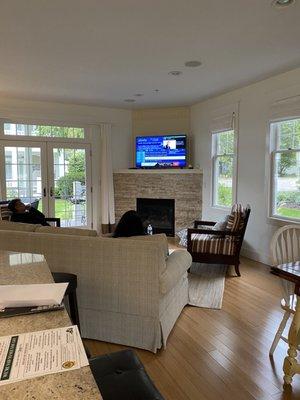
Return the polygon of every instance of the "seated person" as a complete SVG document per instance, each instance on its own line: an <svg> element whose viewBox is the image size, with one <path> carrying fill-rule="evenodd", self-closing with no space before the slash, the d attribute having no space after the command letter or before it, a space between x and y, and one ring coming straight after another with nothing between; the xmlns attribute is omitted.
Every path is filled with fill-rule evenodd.
<svg viewBox="0 0 300 400"><path fill-rule="evenodd" d="M136 236L145 235L145 230L141 219L135 210L130 210L123 214L112 236L115 237L125 237Z"/></svg>
<svg viewBox="0 0 300 400"><path fill-rule="evenodd" d="M33 224L40 224L45 226L49 226L50 225L46 222L45 215L36 209L32 207L29 205L26 206L20 199L14 199L10 201L8 205L8 209L12 212L11 221L16 222L26 223Z"/></svg>

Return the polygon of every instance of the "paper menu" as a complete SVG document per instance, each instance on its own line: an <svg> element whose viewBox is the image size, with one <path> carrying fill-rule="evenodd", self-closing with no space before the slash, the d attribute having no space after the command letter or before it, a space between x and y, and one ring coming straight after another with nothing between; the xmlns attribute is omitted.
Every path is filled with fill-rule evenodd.
<svg viewBox="0 0 300 400"><path fill-rule="evenodd" d="M53 283L49 284L40 284L18 285L0 285L0 309L11 307L40 306L51 305L56 305L61 303L68 285L68 283Z"/></svg>
<svg viewBox="0 0 300 400"><path fill-rule="evenodd" d="M29 379L44 375L78 369L89 364L77 326L67 327L27 333L2 337L0 337L0 386L23 380Z"/></svg>

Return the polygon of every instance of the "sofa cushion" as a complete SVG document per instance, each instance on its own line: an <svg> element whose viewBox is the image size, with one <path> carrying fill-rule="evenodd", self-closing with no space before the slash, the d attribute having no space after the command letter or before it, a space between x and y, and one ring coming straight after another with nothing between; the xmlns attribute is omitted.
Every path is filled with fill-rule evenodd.
<svg viewBox="0 0 300 400"><path fill-rule="evenodd" d="M62 227L45 226L41 226L36 229L36 232L43 233L55 234L68 235L88 236L92 237L96 237L97 235L97 231L89 229L74 228Z"/></svg>
<svg viewBox="0 0 300 400"><path fill-rule="evenodd" d="M20 231L30 232L34 232L36 229L36 228L42 226L40 225L30 224L17 222L5 221L1 220L3 221L0 221L0 230Z"/></svg>
<svg viewBox="0 0 300 400"><path fill-rule="evenodd" d="M158 241L165 244L165 257L168 257L169 253L168 242L167 237L165 234L161 233L161 234L148 235L132 236L125 239L133 239L151 241L156 242Z"/></svg>

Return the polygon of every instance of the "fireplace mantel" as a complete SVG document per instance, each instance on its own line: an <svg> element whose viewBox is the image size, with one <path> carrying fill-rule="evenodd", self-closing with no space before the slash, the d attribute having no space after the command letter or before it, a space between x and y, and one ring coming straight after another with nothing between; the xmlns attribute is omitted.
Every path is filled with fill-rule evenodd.
<svg viewBox="0 0 300 400"><path fill-rule="evenodd" d="M152 169L148 168L150 169L122 169L115 171L115 173L126 174L130 173L131 174L201 174L203 173L201 169Z"/></svg>
<svg viewBox="0 0 300 400"><path fill-rule="evenodd" d="M129 169L123 170L115 171L113 175L114 183L116 220L118 222L123 213L129 210L136 210L136 198L171 199L175 199L175 231L190 226L197 219L201 219L202 211L202 182L203 176L201 170L197 169Z"/></svg>

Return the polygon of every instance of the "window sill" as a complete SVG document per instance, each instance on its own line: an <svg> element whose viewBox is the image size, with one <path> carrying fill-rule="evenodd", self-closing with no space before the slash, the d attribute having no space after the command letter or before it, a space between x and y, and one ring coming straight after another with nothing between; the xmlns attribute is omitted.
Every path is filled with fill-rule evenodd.
<svg viewBox="0 0 300 400"><path fill-rule="evenodd" d="M231 210L232 206L230 207L221 206L215 205L211 205L211 208L215 210L228 212L229 211Z"/></svg>
<svg viewBox="0 0 300 400"><path fill-rule="evenodd" d="M300 219L296 219L280 216L272 215L274 216L268 216L267 218L269 222L269 223L278 225L282 225L282 226L286 224L286 223L295 224L300 224Z"/></svg>

